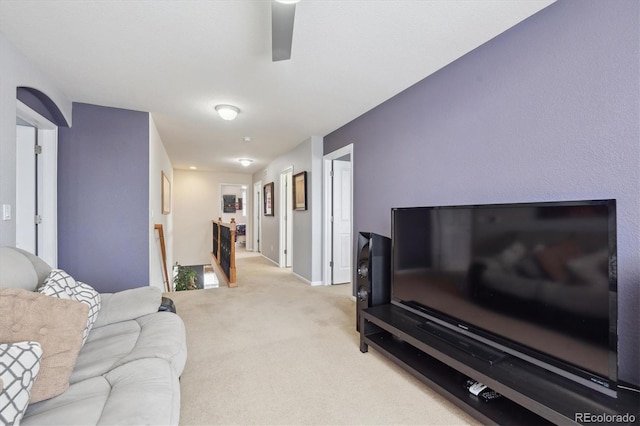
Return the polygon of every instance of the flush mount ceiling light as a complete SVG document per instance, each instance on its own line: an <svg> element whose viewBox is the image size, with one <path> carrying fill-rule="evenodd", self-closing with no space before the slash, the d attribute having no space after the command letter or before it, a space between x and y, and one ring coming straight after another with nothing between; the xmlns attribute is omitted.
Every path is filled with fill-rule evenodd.
<svg viewBox="0 0 640 426"><path fill-rule="evenodd" d="M234 120L240 111L237 107L231 105L216 105L215 109L223 120Z"/></svg>
<svg viewBox="0 0 640 426"><path fill-rule="evenodd" d="M276 2L284 4L294 4L299 2L301 0L276 0Z"/></svg>
<svg viewBox="0 0 640 426"><path fill-rule="evenodd" d="M239 159L238 161L245 167L248 167L251 163L252 165L252 160L250 159Z"/></svg>

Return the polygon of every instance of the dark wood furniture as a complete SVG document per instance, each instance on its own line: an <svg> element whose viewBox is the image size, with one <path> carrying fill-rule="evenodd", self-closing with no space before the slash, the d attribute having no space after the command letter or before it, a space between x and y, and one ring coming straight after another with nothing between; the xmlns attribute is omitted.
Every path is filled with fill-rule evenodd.
<svg viewBox="0 0 640 426"><path fill-rule="evenodd" d="M387 304L364 309L360 312L360 351L365 352L372 347L402 367L429 386L485 424L525 425L599 423L584 419L588 416L603 416L604 424L610 424L621 416L633 417L631 422L613 422L617 424L639 424L640 395L632 390L619 389L617 398L610 397L513 356L508 356L500 362L492 364L420 328L425 319L395 305ZM486 403L467 391L465 386L468 377L481 382L504 396Z"/></svg>

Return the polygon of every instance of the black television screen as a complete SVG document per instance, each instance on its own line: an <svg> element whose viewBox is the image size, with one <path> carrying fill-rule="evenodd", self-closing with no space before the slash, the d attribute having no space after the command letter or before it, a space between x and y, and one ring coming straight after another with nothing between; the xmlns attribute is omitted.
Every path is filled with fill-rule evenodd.
<svg viewBox="0 0 640 426"><path fill-rule="evenodd" d="M421 315L433 322L479 340L512 355L518 356L608 394L615 395L617 370L616 215L615 200L402 208L392 209L392 302Z"/></svg>

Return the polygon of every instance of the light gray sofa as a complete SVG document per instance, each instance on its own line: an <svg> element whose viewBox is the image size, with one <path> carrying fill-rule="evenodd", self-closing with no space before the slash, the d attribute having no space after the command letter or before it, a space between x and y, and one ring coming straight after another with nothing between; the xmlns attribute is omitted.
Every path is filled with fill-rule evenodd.
<svg viewBox="0 0 640 426"><path fill-rule="evenodd" d="M187 354L184 324L179 316L170 312L158 312L162 297L161 290L151 287L144 287L111 294L101 294L101 307L94 325L79 353L69 380L69 387L60 395L29 405L22 420L21 425L147 425L178 424L180 411L180 387L179 378L185 365ZM21 250L8 247L0 247L0 288L21 288L32 291L46 278L51 268L39 258Z"/></svg>

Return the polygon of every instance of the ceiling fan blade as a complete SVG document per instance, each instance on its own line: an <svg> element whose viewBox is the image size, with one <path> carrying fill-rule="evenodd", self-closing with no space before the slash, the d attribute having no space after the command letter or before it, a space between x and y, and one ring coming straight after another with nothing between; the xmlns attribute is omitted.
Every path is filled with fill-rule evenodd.
<svg viewBox="0 0 640 426"><path fill-rule="evenodd" d="M296 4L288 4L272 1L272 62L287 60L291 59L291 52L295 11Z"/></svg>

